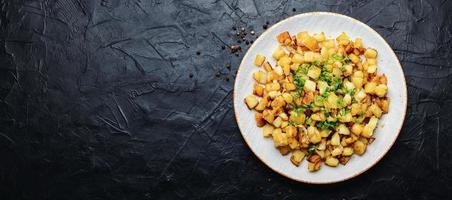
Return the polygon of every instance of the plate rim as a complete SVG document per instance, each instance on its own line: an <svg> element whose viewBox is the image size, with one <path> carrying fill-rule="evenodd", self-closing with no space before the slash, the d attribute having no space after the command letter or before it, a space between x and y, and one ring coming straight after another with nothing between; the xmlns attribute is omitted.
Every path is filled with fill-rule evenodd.
<svg viewBox="0 0 452 200"><path fill-rule="evenodd" d="M234 82L233 93L233 110L235 119L241 135L248 147L258 159L273 171L285 177L298 182L312 184L329 184L341 182L349 180L362 174L367 171L378 163L389 151L393 146L395 142L399 136L404 123L406 117L408 96L407 89L405 74L399 59L395 53L393 49L381 35L376 31L368 25L352 17L342 14L331 12L325 12L318 11L314 12L310 12L302 13L288 17L278 22L270 27L262 33L248 49L242 59L235 75L238 76L244 64L244 59L250 50L258 43L262 40L263 36L269 33L271 29L274 29L284 23L290 19L298 17L306 16L327 15L341 17L350 20L355 23L362 25L371 32L372 32L383 41L385 46L389 47L390 51L389 53L393 54L397 61L395 65L401 69L403 80L402 84L404 92L402 97L403 101L402 103L403 107L403 114L401 117L401 122L397 131L395 139L391 143L377 159L369 166L358 171L352 175L344 178L330 181L309 181L298 178L293 177L287 174L282 171L277 170L265 162L251 147L240 126L237 115L236 106L237 96L236 92L237 82L236 78Z"/></svg>

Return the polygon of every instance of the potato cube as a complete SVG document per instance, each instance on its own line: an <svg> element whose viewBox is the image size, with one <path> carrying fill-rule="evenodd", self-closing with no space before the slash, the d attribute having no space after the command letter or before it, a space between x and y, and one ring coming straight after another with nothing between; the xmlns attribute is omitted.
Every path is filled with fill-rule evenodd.
<svg viewBox="0 0 452 200"><path fill-rule="evenodd" d="M254 61L254 64L257 66L262 66L262 64L263 64L265 60L265 56L264 56L260 54L259 54L257 55L256 56L256 57Z"/></svg>
<svg viewBox="0 0 452 200"><path fill-rule="evenodd" d="M296 138L294 137L288 137L288 141L290 149L294 150L295 149L300 149L300 145Z"/></svg>
<svg viewBox="0 0 452 200"><path fill-rule="evenodd" d="M383 112L379 106L375 104L372 104L369 108L369 109L372 113L372 114L378 118L380 118Z"/></svg>
<svg viewBox="0 0 452 200"><path fill-rule="evenodd" d="M316 54L314 52L310 51L306 51L304 54L303 60L305 61L303 62L307 62L309 63L314 62L316 58Z"/></svg>
<svg viewBox="0 0 452 200"><path fill-rule="evenodd" d="M271 136L274 129L275 128L271 125L269 124L265 124L267 125L264 125L262 129L263 131L263 136L265 137L269 137Z"/></svg>
<svg viewBox="0 0 452 200"><path fill-rule="evenodd" d="M291 94L287 93L283 93L282 96L287 104L289 104L293 102L293 96Z"/></svg>
<svg viewBox="0 0 452 200"><path fill-rule="evenodd" d="M267 98L262 98L258 104L254 109L257 111L263 111L267 106L268 102Z"/></svg>
<svg viewBox="0 0 452 200"><path fill-rule="evenodd" d="M376 65L372 65L367 67L367 72L370 74L372 74L376 72L377 68L377 66Z"/></svg>
<svg viewBox="0 0 452 200"><path fill-rule="evenodd" d="M356 71L351 78L351 82L354 84L355 88L356 88L360 89L362 86L364 82L364 78L363 80L364 75L363 75L362 71Z"/></svg>
<svg viewBox="0 0 452 200"><path fill-rule="evenodd" d="M367 95L366 94L364 91L365 90L361 90L355 94L354 98L359 102L360 102L365 98L366 98Z"/></svg>
<svg viewBox="0 0 452 200"><path fill-rule="evenodd" d="M336 156L341 155L343 151L343 147L341 146L336 146L331 152L331 156Z"/></svg>
<svg viewBox="0 0 452 200"><path fill-rule="evenodd" d="M323 94L328 87L328 84L326 82L322 81L318 81L317 84L317 85L319 89L320 94Z"/></svg>
<svg viewBox="0 0 452 200"><path fill-rule="evenodd" d="M347 106L351 104L352 103L352 99L350 94L346 94L346 96L345 94L343 100L345 105Z"/></svg>
<svg viewBox="0 0 452 200"><path fill-rule="evenodd" d="M320 134L322 138L324 138L328 137L331 132L330 130L326 129L322 129L321 131L320 129Z"/></svg>
<svg viewBox="0 0 452 200"><path fill-rule="evenodd" d="M282 47L280 46L279 46L276 51L272 54L273 58L276 58L274 59L278 60L282 57L286 55L286 53Z"/></svg>
<svg viewBox="0 0 452 200"><path fill-rule="evenodd" d="M300 32L294 37L296 37L296 41L298 46L303 46L302 41L306 38L311 36L306 32Z"/></svg>
<svg viewBox="0 0 452 200"><path fill-rule="evenodd" d="M317 77L319 77L321 73L321 69L317 67L313 66L311 67L310 67L308 72L307 75L313 79L315 79L315 80L319 78Z"/></svg>
<svg viewBox="0 0 452 200"><path fill-rule="evenodd" d="M309 141L314 144L316 144L320 142L321 141L321 137L319 132L317 128L313 126L311 126L307 129L308 137L309 137Z"/></svg>
<svg viewBox="0 0 452 200"><path fill-rule="evenodd" d="M319 150L315 150L315 153L321 157L322 159L325 158L325 151Z"/></svg>
<svg viewBox="0 0 452 200"><path fill-rule="evenodd" d="M263 118L263 114L258 112L255 113L255 117L256 125L259 127L261 127L265 125L266 123L264 119Z"/></svg>
<svg viewBox="0 0 452 200"><path fill-rule="evenodd" d="M265 84L267 81L267 77L266 73L260 70L257 72L253 73L253 77L257 82L261 84Z"/></svg>
<svg viewBox="0 0 452 200"><path fill-rule="evenodd" d="M356 115L360 114L362 112L361 107L361 105L357 103L355 103L351 105L351 110L350 112L353 116Z"/></svg>
<svg viewBox="0 0 452 200"><path fill-rule="evenodd" d="M286 113L285 112L281 112L281 114L280 112L278 116L284 121L287 121L288 119L288 117Z"/></svg>
<svg viewBox="0 0 452 200"><path fill-rule="evenodd" d="M348 90L351 90L355 89L355 86L352 82L346 81L343 82L345 88Z"/></svg>
<svg viewBox="0 0 452 200"><path fill-rule="evenodd" d="M338 165L339 161L337 158L331 157L327 157L325 161L325 164L332 167L336 167Z"/></svg>
<svg viewBox="0 0 452 200"><path fill-rule="evenodd" d="M265 88L267 92L274 91L279 91L280 89L280 84L275 80L271 83L266 84Z"/></svg>
<svg viewBox="0 0 452 200"><path fill-rule="evenodd" d="M284 128L286 129L285 130L286 134L290 137L295 137L297 134L297 128L293 126L288 126Z"/></svg>
<svg viewBox="0 0 452 200"><path fill-rule="evenodd" d="M354 120L352 115L349 111L349 113L347 113L343 116L340 116L338 117L339 121L344 123L348 122L352 122Z"/></svg>
<svg viewBox="0 0 452 200"><path fill-rule="evenodd" d="M287 76L290 75L290 65L284 65L282 69L283 69L283 73Z"/></svg>
<svg viewBox="0 0 452 200"><path fill-rule="evenodd" d="M353 153L353 148L349 147L345 147L343 150L342 155L345 156L351 156Z"/></svg>
<svg viewBox="0 0 452 200"><path fill-rule="evenodd" d="M282 120L279 116L273 121L273 125L277 128L281 127Z"/></svg>
<svg viewBox="0 0 452 200"><path fill-rule="evenodd" d="M294 150L292 153L292 155L290 159L293 164L297 166L299 166L299 165L304 158L306 154L303 151L299 150Z"/></svg>
<svg viewBox="0 0 452 200"><path fill-rule="evenodd" d="M288 92L292 91L296 89L296 86L292 83L285 83L284 86L285 90Z"/></svg>
<svg viewBox="0 0 452 200"><path fill-rule="evenodd" d="M287 137L285 133L282 133L281 129L279 128L277 128L273 130L272 135L274 142L275 147L286 146L288 145Z"/></svg>
<svg viewBox="0 0 452 200"><path fill-rule="evenodd" d="M269 110L264 110L263 113L263 117L268 123L273 124L275 116L273 111Z"/></svg>
<svg viewBox="0 0 452 200"><path fill-rule="evenodd" d="M321 163L319 162L316 163L308 162L308 171L312 172L320 170Z"/></svg>
<svg viewBox="0 0 452 200"><path fill-rule="evenodd" d="M271 107L274 108L278 108L282 107L286 105L286 103L283 97L281 96L279 96L275 98L271 103Z"/></svg>
<svg viewBox="0 0 452 200"><path fill-rule="evenodd" d="M276 81L279 80L279 76L280 77L276 71L270 71L272 72L268 72L266 78L266 83L271 83L276 80ZM281 67L278 67L275 69L279 68Z"/></svg>
<svg viewBox="0 0 452 200"><path fill-rule="evenodd" d="M349 135L350 133L349 129L343 124L339 124L336 129L336 131L340 134L345 135Z"/></svg>
<svg viewBox="0 0 452 200"><path fill-rule="evenodd" d="M374 49L369 49L371 48L365 50L367 51L364 52L364 56L367 58L376 58L377 56L377 51Z"/></svg>
<svg viewBox="0 0 452 200"><path fill-rule="evenodd" d="M293 56L291 61L294 63L302 63L304 62L304 58L301 54L295 53Z"/></svg>
<svg viewBox="0 0 452 200"><path fill-rule="evenodd" d="M345 32L342 32L341 35L340 35L335 39L337 40L339 44L344 45L344 46L349 44L350 40L348 36L347 36Z"/></svg>
<svg viewBox="0 0 452 200"><path fill-rule="evenodd" d="M278 149L282 155L287 155L290 151L290 150L289 146L285 145L287 146L282 146L278 147Z"/></svg>
<svg viewBox="0 0 452 200"><path fill-rule="evenodd" d="M268 96L272 99L274 99L282 94L281 93L280 91L270 91L272 92L268 92Z"/></svg>
<svg viewBox="0 0 452 200"><path fill-rule="evenodd" d="M306 117L304 113L299 113L293 112L290 114L289 121L291 121L298 124L303 124L305 120L305 116Z"/></svg>
<svg viewBox="0 0 452 200"><path fill-rule="evenodd" d="M288 39L290 39L290 35L289 32L286 31L281 33L277 36L277 39L279 43L283 43Z"/></svg>
<svg viewBox="0 0 452 200"><path fill-rule="evenodd" d="M375 89L375 94L380 97L384 97L386 95L388 87L387 89L387 86L384 84L379 84Z"/></svg>
<svg viewBox="0 0 452 200"><path fill-rule="evenodd" d="M356 64L360 62L361 61L359 57L358 56L354 54L350 54L349 57L349 58L351 62Z"/></svg>
<svg viewBox="0 0 452 200"><path fill-rule="evenodd" d="M368 58L367 57L366 62L368 65L369 66L375 66L377 64L377 60L374 58Z"/></svg>
<svg viewBox="0 0 452 200"><path fill-rule="evenodd" d="M322 139L320 143L318 145L316 149L322 151L324 151L326 148L326 140L324 139Z"/></svg>
<svg viewBox="0 0 452 200"><path fill-rule="evenodd" d="M275 68L274 66L274 71L272 72L274 72L279 76L275 76L277 77L281 76L285 73L284 72L281 66L276 66Z"/></svg>
<svg viewBox="0 0 452 200"><path fill-rule="evenodd" d="M286 56L283 56L278 60L277 65L282 66L280 67L284 67L286 66L290 67L291 62L291 58L289 56L285 55Z"/></svg>
<svg viewBox="0 0 452 200"><path fill-rule="evenodd" d="M331 139L330 144L335 146L340 145L340 137L338 133L336 133L338 132L334 133Z"/></svg>
<svg viewBox="0 0 452 200"><path fill-rule="evenodd" d="M371 118L367 124L365 125L361 134L361 136L366 137L364 138L368 138L372 137L374 129L376 128L378 122L378 118L374 117L371 117Z"/></svg>
<svg viewBox="0 0 452 200"><path fill-rule="evenodd" d="M305 83L304 87L304 91L309 92L315 92L316 88L316 84L315 82L310 80L306 80Z"/></svg>
<svg viewBox="0 0 452 200"><path fill-rule="evenodd" d="M263 96L264 88L262 86L258 84L254 84L254 88L253 93L257 96L263 97L261 96Z"/></svg>
<svg viewBox="0 0 452 200"><path fill-rule="evenodd" d="M358 136L361 134L363 128L364 127L360 124L355 123L354 125L353 123L352 130L351 128L352 133Z"/></svg>
<svg viewBox="0 0 452 200"><path fill-rule="evenodd" d="M353 147L354 153L358 154L359 155L363 155L365 153L367 146L367 145L362 142L363 141L358 140L354 143Z"/></svg>
<svg viewBox="0 0 452 200"><path fill-rule="evenodd" d="M377 86L378 85L374 82L370 82L366 83L364 88L366 93L371 94L373 94L374 93Z"/></svg>
<svg viewBox="0 0 452 200"><path fill-rule="evenodd" d="M352 74L353 70L353 66L349 64L345 64L347 65L343 65L343 75L346 77L350 76Z"/></svg>
<svg viewBox="0 0 452 200"><path fill-rule="evenodd" d="M304 37L301 42L303 45L304 46L311 50L312 51L317 51L319 50L319 46L317 41L314 37L308 36L306 37Z"/></svg>
<svg viewBox="0 0 452 200"><path fill-rule="evenodd" d="M245 102L249 109L253 109L258 103L258 99L253 95L250 95L245 98Z"/></svg>
<svg viewBox="0 0 452 200"><path fill-rule="evenodd" d="M387 113L389 108L389 101L386 99L382 99L378 100L378 98L376 102L383 111L385 113Z"/></svg>
<svg viewBox="0 0 452 200"><path fill-rule="evenodd" d="M311 115L311 119L315 121L325 121L325 117L324 117L323 113L319 112L320 113L315 113Z"/></svg>
<svg viewBox="0 0 452 200"><path fill-rule="evenodd" d="M283 129L289 125L288 122L289 121L282 121L281 124L281 128Z"/></svg>
<svg viewBox="0 0 452 200"><path fill-rule="evenodd" d="M272 71L272 67L270 63L268 61L263 64L265 70L268 72Z"/></svg>
<svg viewBox="0 0 452 200"><path fill-rule="evenodd" d="M353 42L353 47L356 48L362 48L363 47L363 43L361 38L356 38L354 44Z"/></svg>
<svg viewBox="0 0 452 200"><path fill-rule="evenodd" d="M338 103L337 103L339 99L339 98L335 93L331 92L331 94L330 92L327 98L327 101L325 102L324 103L325 108L337 109L338 107Z"/></svg>

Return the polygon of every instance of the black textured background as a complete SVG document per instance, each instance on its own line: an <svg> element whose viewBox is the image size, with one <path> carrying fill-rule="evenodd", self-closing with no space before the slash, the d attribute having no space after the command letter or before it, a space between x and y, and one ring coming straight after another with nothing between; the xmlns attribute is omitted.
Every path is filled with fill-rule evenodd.
<svg viewBox="0 0 452 200"><path fill-rule="evenodd" d="M0 184L0 199L267 199L447 199L452 197L452 153L450 149L452 116L452 2L439 0L401 1L374 0L358 1L306 1L278 0L274 1L192 0L44 0L38 1L0 0ZM254 156L244 142L236 125L232 107L232 91L235 71L248 45L242 43L243 51L237 56L220 47L225 44L231 45L236 42L232 26L243 26L260 34L266 21L273 24L289 16L309 11L330 11L346 14L367 23L382 35L395 50L404 68L409 90L408 111L404 126L396 143L382 161L365 173L349 181L331 185L308 185L292 181L273 172ZM227 64L233 67L228 71Z"/></svg>

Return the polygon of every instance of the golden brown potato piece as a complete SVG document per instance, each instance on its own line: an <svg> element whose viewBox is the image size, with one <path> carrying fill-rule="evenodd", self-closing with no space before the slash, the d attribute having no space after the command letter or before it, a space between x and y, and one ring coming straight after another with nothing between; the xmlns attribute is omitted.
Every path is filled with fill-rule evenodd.
<svg viewBox="0 0 452 200"><path fill-rule="evenodd" d="M270 63L268 61L266 62L265 62L263 66L264 66L264 69L268 72L272 71L272 67Z"/></svg>
<svg viewBox="0 0 452 200"><path fill-rule="evenodd" d="M256 112L255 117L256 125L259 127L261 127L265 125L266 123L264 119L263 118L263 114L258 112Z"/></svg>
<svg viewBox="0 0 452 200"><path fill-rule="evenodd" d="M258 84L254 84L254 88L253 93L257 96L263 97L261 96L263 96L264 88L264 87Z"/></svg>
<svg viewBox="0 0 452 200"><path fill-rule="evenodd" d="M349 156L343 156L339 158L339 160L340 164L344 165L352 158Z"/></svg>
<svg viewBox="0 0 452 200"><path fill-rule="evenodd" d="M358 154L359 155L363 155L366 150L367 145L362 142L359 140L358 140L354 143L353 147L354 153Z"/></svg>
<svg viewBox="0 0 452 200"><path fill-rule="evenodd" d="M310 172L314 172L320 170L321 162L314 163L310 162L308 162L308 169Z"/></svg>
<svg viewBox="0 0 452 200"><path fill-rule="evenodd" d="M280 33L277 37L278 42L281 43L286 43L284 42L288 39L290 39L290 35L289 32L285 31L287 32L284 32Z"/></svg>
<svg viewBox="0 0 452 200"><path fill-rule="evenodd" d="M290 151L290 150L289 146L280 146L282 147L278 147L278 149L282 155L287 155Z"/></svg>
<svg viewBox="0 0 452 200"><path fill-rule="evenodd" d="M254 62L255 65L261 67L265 60L265 56L261 55L262 54L258 54L255 59Z"/></svg>
<svg viewBox="0 0 452 200"><path fill-rule="evenodd" d="M296 166L300 166L299 165L304 158L305 157L305 153L300 150L294 150L292 153L292 155L290 159L292 163Z"/></svg>
<svg viewBox="0 0 452 200"><path fill-rule="evenodd" d="M338 165L339 161L337 158L333 157L327 157L325 161L325 164L332 167L336 167Z"/></svg>
<svg viewBox="0 0 452 200"><path fill-rule="evenodd" d="M264 110L263 113L263 117L268 123L272 124L274 121L274 117L275 119L273 111L269 110Z"/></svg>
<svg viewBox="0 0 452 200"><path fill-rule="evenodd" d="M264 125L262 131L263 129L263 136L266 137L270 137L274 129L275 128L271 125L269 124L265 124L267 125Z"/></svg>
<svg viewBox="0 0 452 200"><path fill-rule="evenodd" d="M250 95L245 98L245 102L249 109L253 109L258 103L258 102L257 98L253 95Z"/></svg>

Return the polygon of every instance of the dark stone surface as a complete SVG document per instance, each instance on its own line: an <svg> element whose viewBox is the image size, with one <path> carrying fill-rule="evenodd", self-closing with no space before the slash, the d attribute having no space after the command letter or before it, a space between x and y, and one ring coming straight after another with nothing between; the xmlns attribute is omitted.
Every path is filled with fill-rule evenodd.
<svg viewBox="0 0 452 200"><path fill-rule="evenodd" d="M452 94L452 2L436 0L414 1L313 1L279 0L275 1L187 0L66 0L44 1L0 0L0 35L0 199L289 199L447 199L452 197L452 151L448 148L451 142ZM242 139L233 116L231 93L237 66L248 47L245 42L241 42L242 51L236 55L221 47L237 42L233 26L262 33L266 21L271 25L289 16L310 11L333 11L354 17L368 24L381 34L395 50L404 68L409 90L409 106L406 120L398 140L382 161L365 173L349 181L331 185L308 185L292 181L273 172L253 155ZM247 38L255 37L248 33Z"/></svg>

